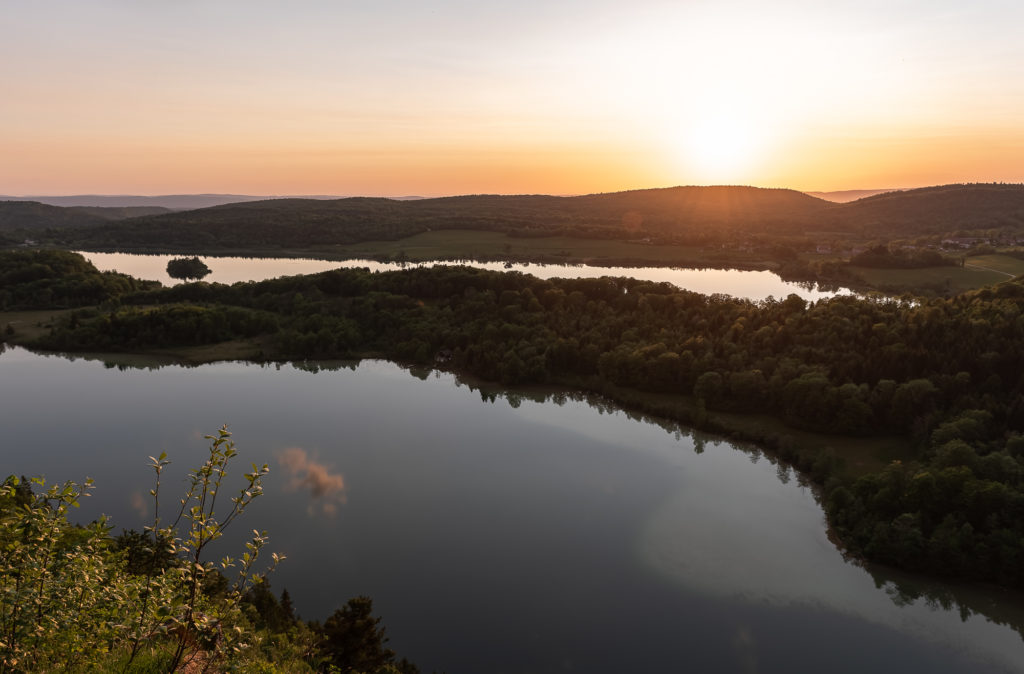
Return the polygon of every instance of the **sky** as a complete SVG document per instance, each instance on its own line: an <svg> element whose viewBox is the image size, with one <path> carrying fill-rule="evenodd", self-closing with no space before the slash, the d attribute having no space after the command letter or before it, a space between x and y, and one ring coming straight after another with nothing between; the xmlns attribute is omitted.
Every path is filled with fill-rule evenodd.
<svg viewBox="0 0 1024 674"><path fill-rule="evenodd" d="M392 196L485 193L578 194L675 185L738 184L813 190L901 188L958 182L1024 182L1024 4L1018 0L842 2L802 1L518 0L514 1L299 0L0 0L0 195L229 193L271 195L312 194Z"/></svg>

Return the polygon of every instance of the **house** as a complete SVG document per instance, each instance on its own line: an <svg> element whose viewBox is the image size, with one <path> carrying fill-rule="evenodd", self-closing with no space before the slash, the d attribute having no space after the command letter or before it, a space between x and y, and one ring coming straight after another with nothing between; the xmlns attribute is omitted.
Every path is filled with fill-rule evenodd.
<svg viewBox="0 0 1024 674"><path fill-rule="evenodd" d="M986 239L978 237L952 237L950 238L943 239L942 243L945 248L959 248L966 249L978 243L982 243L986 242Z"/></svg>

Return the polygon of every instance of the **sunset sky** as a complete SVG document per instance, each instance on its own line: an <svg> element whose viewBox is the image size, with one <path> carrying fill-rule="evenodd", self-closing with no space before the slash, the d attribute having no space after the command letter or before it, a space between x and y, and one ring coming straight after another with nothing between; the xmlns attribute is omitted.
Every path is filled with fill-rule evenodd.
<svg viewBox="0 0 1024 674"><path fill-rule="evenodd" d="M249 194L434 195L476 193L582 193L685 184L744 184L814 190L893 188L968 181L1024 182L1024 4L1018 0L875 2L687 2L579 0L449 1L90 0L0 0L0 195L227 193Z"/></svg>

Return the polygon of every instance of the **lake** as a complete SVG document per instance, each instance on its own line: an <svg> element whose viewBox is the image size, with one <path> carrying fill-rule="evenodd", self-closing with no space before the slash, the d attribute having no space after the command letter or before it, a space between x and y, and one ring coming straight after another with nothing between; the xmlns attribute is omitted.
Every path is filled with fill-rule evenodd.
<svg viewBox="0 0 1024 674"><path fill-rule="evenodd" d="M786 282L773 272L712 269L690 269L667 267L612 267L577 265L544 265L540 264L463 261L456 262L386 263L370 260L349 260L339 261L299 258L255 258L202 256L212 272L203 281L230 284L242 281L258 281L281 276L316 273L332 269L363 267L375 272L419 266L434 266L440 264L459 264L495 271L518 271L546 279L554 277L573 278L598 278L604 276L630 277L655 282L666 282L685 289L705 294L719 293L758 301L773 297L780 300L793 293L811 302L838 294L851 294L851 290L828 291L809 284ZM145 255L125 253L102 253L75 251L84 256L100 270L121 272L142 279L157 280L166 285L182 283L166 274L167 262L181 255Z"/></svg>
<svg viewBox="0 0 1024 674"><path fill-rule="evenodd" d="M255 527L269 531L268 549L288 556L271 580L275 592L287 587L302 617L322 619L353 595L370 595L397 652L429 671L474 674L524 672L896 672L962 673L1024 671L1024 602L996 591L948 586L860 566L845 560L827 535L821 508L799 477L755 450L635 416L583 396L474 388L448 373L410 371L383 361L296 366L223 362L195 367L38 354L11 347L0 354L0 426L3 430L3 473L45 475L49 481L96 479L96 490L80 510L83 519L107 512L117 528L140 528L152 518L150 456L166 451L172 461L162 485L167 500L180 493L187 470L203 461L207 435L228 422L240 452L233 485L252 462L272 465L265 493L244 516L236 535ZM237 553L241 543L230 535L227 545Z"/></svg>

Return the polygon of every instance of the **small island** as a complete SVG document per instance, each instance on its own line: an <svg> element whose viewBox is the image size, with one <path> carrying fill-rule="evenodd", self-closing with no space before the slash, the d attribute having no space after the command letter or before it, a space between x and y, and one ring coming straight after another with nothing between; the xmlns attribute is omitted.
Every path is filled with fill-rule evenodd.
<svg viewBox="0 0 1024 674"><path fill-rule="evenodd" d="M210 268L201 260L197 257L189 258L176 258L169 261L166 268L168 275L173 278L183 280L199 280L211 273Z"/></svg>

